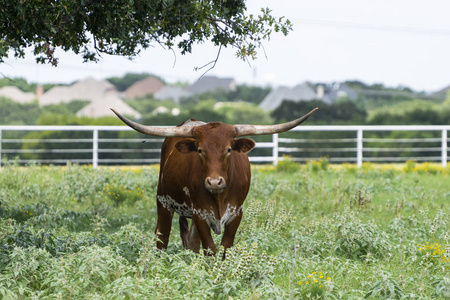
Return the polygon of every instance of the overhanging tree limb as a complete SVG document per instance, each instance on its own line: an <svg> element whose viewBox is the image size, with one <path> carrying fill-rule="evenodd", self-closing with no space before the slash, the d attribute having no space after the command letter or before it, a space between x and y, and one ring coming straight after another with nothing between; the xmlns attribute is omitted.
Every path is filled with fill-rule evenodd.
<svg viewBox="0 0 450 300"><path fill-rule="evenodd" d="M33 47L37 62L57 65L58 61L54 51L56 47L82 55L84 61L97 61L102 53L125 56L131 58L135 57L141 49L145 49L155 44L163 45L168 49L178 48L183 54L192 52L193 45L207 41L219 46L230 46L236 48L236 54L240 59L255 58L262 41L269 39L272 32L281 32L286 35L293 29L288 19L272 17L270 9L262 9L261 14L257 16L246 14L245 0L198 1L180 0L64 0L58 1L46 0L20 1L0 0L0 64L11 50L15 57L23 58L27 47Z"/></svg>

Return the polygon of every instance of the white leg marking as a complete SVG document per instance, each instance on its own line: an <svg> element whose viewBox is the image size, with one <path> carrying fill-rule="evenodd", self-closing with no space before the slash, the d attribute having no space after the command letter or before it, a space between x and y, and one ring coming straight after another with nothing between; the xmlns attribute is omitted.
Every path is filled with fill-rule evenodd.
<svg viewBox="0 0 450 300"><path fill-rule="evenodd" d="M217 220L213 211L208 211L205 209L193 209L193 214L197 215L202 219L206 221L207 223L216 234L220 234L222 232L222 228L227 224L234 220L237 216L243 212L243 205L238 208L227 203L227 208L224 214L220 220Z"/></svg>
<svg viewBox="0 0 450 300"><path fill-rule="evenodd" d="M234 220L238 215L242 214L243 210L243 205L238 208L236 206L232 206L229 204L227 204L227 207L226 211L222 217L221 222L221 223L226 225L227 224Z"/></svg>
<svg viewBox="0 0 450 300"><path fill-rule="evenodd" d="M205 220L207 223L216 234L220 234L221 233L221 229L220 222L217 222L214 212L211 210L212 211L208 211L205 209L193 209L193 214L194 214L198 215L201 219Z"/></svg>
<svg viewBox="0 0 450 300"><path fill-rule="evenodd" d="M192 208L186 203L181 204L176 201L171 197L168 195L157 195L157 200L162 204L164 208L168 209L171 213L175 212L179 214L181 216L192 218L193 212Z"/></svg>

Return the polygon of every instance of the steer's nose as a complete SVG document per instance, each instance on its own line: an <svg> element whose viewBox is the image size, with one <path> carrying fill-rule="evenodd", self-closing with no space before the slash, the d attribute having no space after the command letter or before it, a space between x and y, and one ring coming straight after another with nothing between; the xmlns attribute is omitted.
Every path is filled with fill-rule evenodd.
<svg viewBox="0 0 450 300"><path fill-rule="evenodd" d="M206 189L210 191L212 193L219 193L223 191L226 187L226 183L224 178L222 177L215 178L207 177L205 180L205 185Z"/></svg>

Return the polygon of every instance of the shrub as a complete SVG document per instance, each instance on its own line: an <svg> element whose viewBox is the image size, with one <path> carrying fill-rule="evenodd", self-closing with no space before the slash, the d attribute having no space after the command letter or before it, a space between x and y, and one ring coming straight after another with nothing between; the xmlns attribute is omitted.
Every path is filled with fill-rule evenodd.
<svg viewBox="0 0 450 300"><path fill-rule="evenodd" d="M424 259L428 261L440 263L444 265L450 263L450 257L446 257L446 252L445 245L441 245L441 244L437 242L435 243L431 243L427 242L424 244L417 244L417 251L419 255L420 256Z"/></svg>
<svg viewBox="0 0 450 300"><path fill-rule="evenodd" d="M449 240L449 232L447 175L423 173L388 174L377 167L375 171L348 173L345 168L329 171L287 173L277 172L274 167L253 174L250 192L244 207L244 214L232 248L228 250L226 258L207 256L182 249L175 218L169 248L162 251L155 248L154 230L157 217L155 201L149 201L147 195L154 195L158 178L157 169L128 170L107 168L93 169L76 166L65 167L20 167L8 166L1 170L0 183L0 299L114 299L118 298L131 299L287 299L349 299L369 297L378 299L448 297L449 281L447 276L448 260L441 252ZM123 187L124 201L116 207L104 193L108 187ZM130 195L139 189L144 191L139 199L133 200ZM75 190L80 186L90 190L91 196ZM67 183L69 179L81 178L80 185ZM223 235L214 235L213 239L218 246Z"/></svg>
<svg viewBox="0 0 450 300"><path fill-rule="evenodd" d="M369 162L363 162L361 168L364 173L366 173L370 171L373 171L375 168L373 164Z"/></svg>
<svg viewBox="0 0 450 300"><path fill-rule="evenodd" d="M45 273L51 269L52 261L51 255L46 250L33 247L26 249L19 247L15 247L9 255L9 263L4 270L0 273L0 295L2 295L4 299L15 299L25 297L29 297L33 295L35 291L43 290L45 285L44 283L48 278Z"/></svg>
<svg viewBox="0 0 450 300"><path fill-rule="evenodd" d="M398 299L402 298L406 296L397 281L391 277L387 275L383 274L381 279L375 282L373 286L371 287L369 291L365 296L365 298L388 299Z"/></svg>
<svg viewBox="0 0 450 300"><path fill-rule="evenodd" d="M446 299L450 298L450 277L443 277L442 279L438 279L433 282L432 284L434 287L433 297L440 297L444 299Z"/></svg>
<svg viewBox="0 0 450 300"><path fill-rule="evenodd" d="M327 171L329 166L329 161L328 157L322 157L317 160L313 160L308 162L307 165L310 171L314 172L323 171Z"/></svg>
<svg viewBox="0 0 450 300"><path fill-rule="evenodd" d="M320 271L315 271L305 275L307 276L303 275L300 281L298 281L298 287L296 288L296 292L295 296L303 299L310 298L314 299L315 298L320 298L325 295L333 289L331 281L331 277L325 275Z"/></svg>
<svg viewBox="0 0 450 300"><path fill-rule="evenodd" d="M416 167L416 161L412 160L407 160L403 169L404 172L406 173L410 173L414 171Z"/></svg>
<svg viewBox="0 0 450 300"><path fill-rule="evenodd" d="M427 162L426 162L417 166L415 169L419 174L423 174L426 173L434 175L439 174L444 174L446 169L441 166L437 166Z"/></svg>
<svg viewBox="0 0 450 300"><path fill-rule="evenodd" d="M357 168L356 164L347 163L343 163L341 166L347 173L352 174L356 174L358 171L358 166Z"/></svg>
<svg viewBox="0 0 450 300"><path fill-rule="evenodd" d="M43 280L42 285L47 287L47 293L59 294L64 298L79 298L81 295L96 292L102 292L107 285L121 277L134 274L135 270L132 266L128 265L126 260L109 247L101 247L94 245L89 247L82 247L79 252L69 255L53 268L45 272L45 280Z"/></svg>
<svg viewBox="0 0 450 300"><path fill-rule="evenodd" d="M108 184L103 191L105 198L110 200L113 202L114 206L118 206L122 204L127 200L129 204L134 204L143 197L143 191L139 188L133 189L122 184Z"/></svg>
<svg viewBox="0 0 450 300"><path fill-rule="evenodd" d="M283 159L279 161L275 168L276 171L278 172L282 172L290 174L298 172L300 169L300 165L297 163L293 161L292 157L291 157L284 155L283 154Z"/></svg>
<svg viewBox="0 0 450 300"><path fill-rule="evenodd" d="M335 213L334 217L336 224L337 233L336 236L337 238L335 251L340 254L348 258L357 259L365 259L371 256L381 258L389 254L389 241L386 233L380 230L377 225L372 222L362 222L351 210L350 212L347 207L342 214Z"/></svg>
<svg viewBox="0 0 450 300"><path fill-rule="evenodd" d="M422 163L423 164L418 164L414 161L410 160L408 160L403 168L404 173L409 173L416 172L420 174L430 174L434 175L439 174L446 174L446 168L442 167L442 166L426 162Z"/></svg>

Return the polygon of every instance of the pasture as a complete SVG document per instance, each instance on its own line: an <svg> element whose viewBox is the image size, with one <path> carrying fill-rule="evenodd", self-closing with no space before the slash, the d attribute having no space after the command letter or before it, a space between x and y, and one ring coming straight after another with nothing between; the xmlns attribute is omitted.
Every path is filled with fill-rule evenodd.
<svg viewBox="0 0 450 300"><path fill-rule="evenodd" d="M226 260L182 250L179 236L178 217L174 218L169 248L166 252L155 249L156 202L155 198L158 173L157 167L137 168L93 168L74 165L63 167L18 166L8 165L0 168L0 294L3 299L287 299L349 299L368 298L445 299L450 297L450 261L444 250L449 243L450 170L436 166L411 162L395 168L364 164L360 170L352 165L331 166L323 159L302 166L286 160L275 167L254 167L251 188L245 204L244 215L234 246L228 251ZM220 244L220 236L216 236L216 244Z"/></svg>

